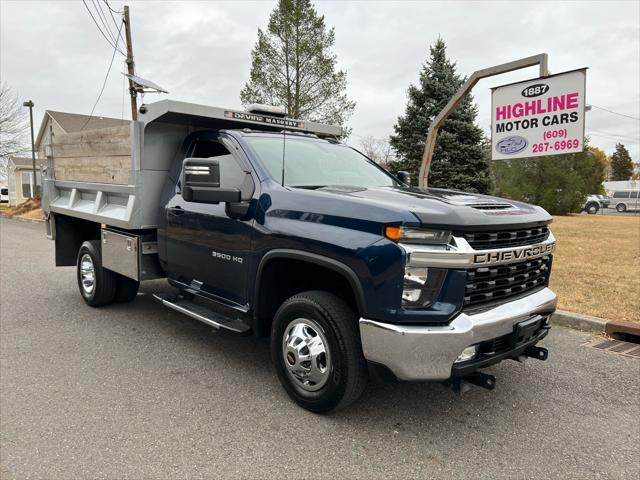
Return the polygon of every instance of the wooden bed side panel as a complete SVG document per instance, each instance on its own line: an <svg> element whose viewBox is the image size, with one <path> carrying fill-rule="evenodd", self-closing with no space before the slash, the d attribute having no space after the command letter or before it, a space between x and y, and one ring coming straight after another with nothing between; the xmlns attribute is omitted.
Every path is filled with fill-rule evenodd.
<svg viewBox="0 0 640 480"><path fill-rule="evenodd" d="M126 126L72 133L53 136L51 145L54 173L57 180L99 183L127 184L129 180L132 166L130 128L127 124Z"/></svg>

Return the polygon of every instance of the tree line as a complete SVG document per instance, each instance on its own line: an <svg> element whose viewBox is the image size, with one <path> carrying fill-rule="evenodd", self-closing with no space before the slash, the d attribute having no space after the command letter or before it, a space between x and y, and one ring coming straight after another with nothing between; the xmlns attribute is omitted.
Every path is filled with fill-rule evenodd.
<svg viewBox="0 0 640 480"><path fill-rule="evenodd" d="M603 193L603 180L628 180L634 175L634 165L625 146L619 143L610 157L595 146L588 146L583 152L565 155L503 161L492 161L489 141L476 122L477 108L470 94L449 116L440 130L430 171L429 186L502 196L538 204L552 213L561 214L579 211L587 193ZM258 39L252 52L252 62L249 79L241 93L242 104L263 103L285 106L290 116L346 126L356 106L346 95L347 72L337 68L337 58L333 50L336 30L327 28L324 16L318 14L310 0L280 0L271 14L266 31L258 29ZM388 140L369 136L359 140L362 152L392 172L406 171L417 180L428 129L432 121L466 80L457 72L455 63L448 57L444 40L440 38L429 48L429 55L421 67L417 82L408 86L405 112L397 120Z"/></svg>
<svg viewBox="0 0 640 480"><path fill-rule="evenodd" d="M635 167L625 146L619 143L610 157L594 146L590 146L580 153L548 157L503 161L492 161L489 141L475 121L478 111L472 95L468 95L441 126L433 157L429 178L429 186L486 194L492 194L539 204L552 213L578 212L586 193L603 193L603 180L626 180L633 176ZM252 51L249 78L239 94L244 106L255 103L285 106L288 116L343 126L349 136L348 122L356 106L346 93L347 72L339 68L334 50L335 29L327 27L324 16L318 14L311 0L280 0L270 15L266 29L258 29L256 42ZM417 180L428 129L432 121L466 80L457 72L456 65L447 55L445 40L438 38L430 48L426 59L419 72L417 82L408 86L406 109L393 126L393 132L387 140L369 136L360 139L360 148L366 155L392 172L406 171ZM8 155L25 151L26 122L15 97L5 85L0 89L1 167Z"/></svg>

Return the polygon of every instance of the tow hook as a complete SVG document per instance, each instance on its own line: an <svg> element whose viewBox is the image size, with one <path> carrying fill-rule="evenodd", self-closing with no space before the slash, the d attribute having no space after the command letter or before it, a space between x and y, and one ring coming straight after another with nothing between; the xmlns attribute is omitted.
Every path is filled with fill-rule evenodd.
<svg viewBox="0 0 640 480"><path fill-rule="evenodd" d="M496 377L492 375L481 372L475 372L460 378L457 378L452 381L452 387L455 393L462 394L470 389L470 384L489 390L494 390L496 383Z"/></svg>
<svg viewBox="0 0 640 480"><path fill-rule="evenodd" d="M528 357L534 358L539 360L544 361L548 359L548 351L547 349L542 347L533 346L529 348L525 351L525 355Z"/></svg>

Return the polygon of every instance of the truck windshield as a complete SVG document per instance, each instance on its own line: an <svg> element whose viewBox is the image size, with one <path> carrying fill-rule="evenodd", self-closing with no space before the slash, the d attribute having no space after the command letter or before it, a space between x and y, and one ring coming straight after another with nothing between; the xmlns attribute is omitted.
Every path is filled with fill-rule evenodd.
<svg viewBox="0 0 640 480"><path fill-rule="evenodd" d="M322 140L299 138L287 135L285 139L281 135L272 137L256 136L246 136L246 140L254 150L265 166L274 180L281 184L283 177L283 151L285 152L284 159L284 185L301 188L319 188L327 186L344 186L369 187L395 186L399 184L387 173L361 154L347 146Z"/></svg>

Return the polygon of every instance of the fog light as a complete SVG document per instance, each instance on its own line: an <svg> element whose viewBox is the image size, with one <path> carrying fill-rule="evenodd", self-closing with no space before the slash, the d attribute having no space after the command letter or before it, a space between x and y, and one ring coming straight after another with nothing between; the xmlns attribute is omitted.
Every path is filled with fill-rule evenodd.
<svg viewBox="0 0 640 480"><path fill-rule="evenodd" d="M402 296L402 304L404 308L409 307L426 308L433 304L437 299L443 282L446 275L446 270L437 268L417 267L408 264L405 268L404 282Z"/></svg>
<svg viewBox="0 0 640 480"><path fill-rule="evenodd" d="M476 345L465 348L459 356L455 361L454 363L458 363L467 361L472 359L476 356L477 352L477 347Z"/></svg>

